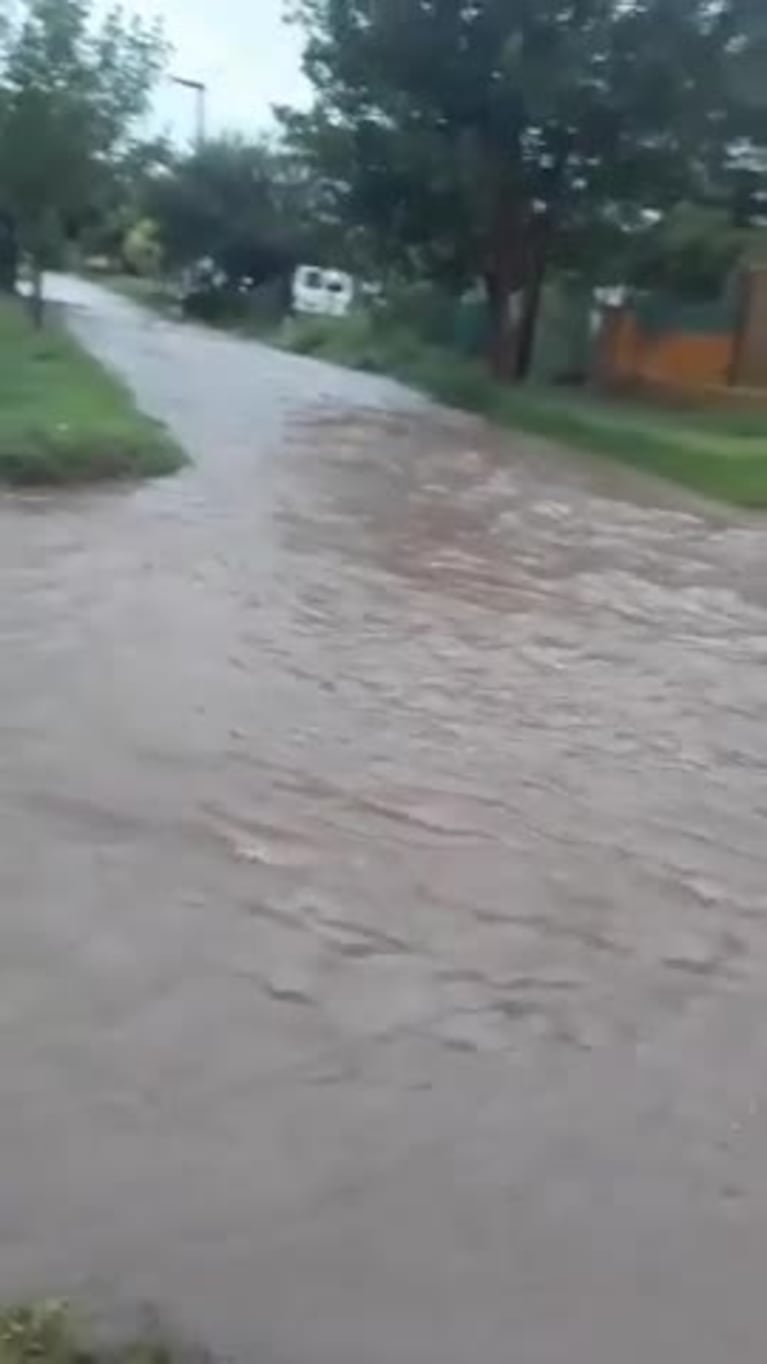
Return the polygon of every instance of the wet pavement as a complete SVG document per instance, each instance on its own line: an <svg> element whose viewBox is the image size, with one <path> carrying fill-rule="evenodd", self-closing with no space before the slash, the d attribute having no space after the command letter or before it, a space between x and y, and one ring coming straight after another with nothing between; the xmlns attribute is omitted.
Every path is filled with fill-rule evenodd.
<svg viewBox="0 0 767 1364"><path fill-rule="evenodd" d="M673 493L434 409L391 384L147 316L91 286L59 280L75 328L179 434L197 463L178 479L136 490L0 498L0 1283L2 1294L61 1293L127 1320L141 1303L155 1303L179 1331L256 1364L763 1364L767 1339L767 820L767 536L758 523L697 509Z"/></svg>

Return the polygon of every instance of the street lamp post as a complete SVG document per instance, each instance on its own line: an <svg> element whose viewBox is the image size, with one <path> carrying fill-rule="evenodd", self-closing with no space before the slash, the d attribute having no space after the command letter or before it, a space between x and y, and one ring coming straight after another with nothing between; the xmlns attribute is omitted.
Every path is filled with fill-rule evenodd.
<svg viewBox="0 0 767 1364"><path fill-rule="evenodd" d="M196 142L198 149L204 145L206 138L206 113L207 87L204 82L181 76L173 75L171 79L173 83L194 92L196 109Z"/></svg>

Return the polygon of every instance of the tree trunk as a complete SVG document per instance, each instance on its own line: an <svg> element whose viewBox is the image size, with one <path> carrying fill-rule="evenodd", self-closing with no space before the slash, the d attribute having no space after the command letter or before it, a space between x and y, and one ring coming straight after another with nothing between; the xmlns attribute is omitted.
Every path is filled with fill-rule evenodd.
<svg viewBox="0 0 767 1364"><path fill-rule="evenodd" d="M43 270L38 261L32 261L32 275L30 299L30 314L34 327L40 330L43 326L45 309L43 285Z"/></svg>
<svg viewBox="0 0 767 1364"><path fill-rule="evenodd" d="M16 225L11 214L0 211L0 292L11 294L16 293L18 270L18 247Z"/></svg>
<svg viewBox="0 0 767 1364"><path fill-rule="evenodd" d="M515 377L521 381L526 380L529 376L535 352L535 344L547 266L547 251L545 241L535 254L531 278L525 291L523 310L519 328L515 362Z"/></svg>
<svg viewBox="0 0 767 1364"><path fill-rule="evenodd" d="M552 240L560 219L570 145L570 138L566 136L560 141L550 173L547 191L548 204L544 212L530 224L531 239L527 258L529 265L522 316L520 323L516 360L515 377L522 381L528 378L534 357L536 336Z"/></svg>
<svg viewBox="0 0 767 1364"><path fill-rule="evenodd" d="M485 278L488 308L489 328L489 362L493 374L499 381L508 381L514 377L516 349L515 330L511 313L512 290L508 280L498 273L489 270Z"/></svg>
<svg viewBox="0 0 767 1364"><path fill-rule="evenodd" d="M512 308L515 295L524 285L529 273L528 208L504 195L498 203L485 272L490 335L489 358L492 372L500 382L511 383L516 377L520 335L518 319L513 315Z"/></svg>

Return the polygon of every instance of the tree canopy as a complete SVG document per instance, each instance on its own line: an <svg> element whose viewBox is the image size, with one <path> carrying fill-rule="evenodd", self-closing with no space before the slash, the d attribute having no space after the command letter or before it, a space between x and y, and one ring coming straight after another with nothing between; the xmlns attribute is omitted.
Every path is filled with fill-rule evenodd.
<svg viewBox="0 0 767 1364"><path fill-rule="evenodd" d="M97 23L88 0L24 0L6 26L0 78L0 194L4 208L14 216L22 244L34 260L38 279L49 249L71 224L81 220L118 159L129 149L132 132L145 109L166 55L159 27L126 16L116 7Z"/></svg>
<svg viewBox="0 0 767 1364"><path fill-rule="evenodd" d="M460 285L481 276L485 283L492 319L494 363L505 374L526 370L544 268L551 256L579 244L581 265L603 236L624 231L682 200L732 194L739 150L767 144L767 105L755 76L767 51L764 0L523 0L298 0L296 11L307 32L306 67L316 89L315 107L306 115L286 115L288 134L310 159L349 220L365 225L380 259ZM511 301L515 295L524 301L515 314Z"/></svg>
<svg viewBox="0 0 767 1364"><path fill-rule="evenodd" d="M231 279L249 278L256 283L292 268L302 257L313 259L324 256L323 225L315 195L313 178L294 158L265 141L250 142L238 137L223 137L209 142L152 178L145 197L146 210L157 222L167 261L172 266L182 266L208 256Z"/></svg>

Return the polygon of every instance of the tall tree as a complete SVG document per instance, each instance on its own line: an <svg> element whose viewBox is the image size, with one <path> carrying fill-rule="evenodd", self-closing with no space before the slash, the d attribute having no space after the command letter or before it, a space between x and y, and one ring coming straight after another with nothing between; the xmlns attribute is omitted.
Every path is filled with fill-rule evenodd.
<svg viewBox="0 0 767 1364"><path fill-rule="evenodd" d="M321 222L317 219L312 178L292 158L265 142L252 143L233 136L211 141L154 178L145 199L146 209L158 223L167 259L174 265L184 265L207 255L231 278L248 276L257 282L290 269L306 251L313 255L320 249Z"/></svg>
<svg viewBox="0 0 767 1364"><path fill-rule="evenodd" d="M152 88L162 68L165 52L160 30L114 8L99 24L93 18L89 0L24 0L6 35L4 60L0 74L0 193L4 206L15 218L22 247L27 251L33 264L35 317L42 317L42 272L49 252L70 223L84 216L92 197L117 158L128 149L132 129L145 111Z"/></svg>
<svg viewBox="0 0 767 1364"><path fill-rule="evenodd" d="M288 131L347 198L345 211L372 231L382 253L448 279L484 278L491 324L493 365L502 376L523 375L530 361L538 303L547 262L566 230L602 222L625 223L649 210L658 212L722 179L736 141L767 141L763 109L742 96L739 78L763 43L763 0L446 0L296 0L296 10L307 31L306 67L317 93L311 114L287 117Z"/></svg>
<svg viewBox="0 0 767 1364"><path fill-rule="evenodd" d="M171 146L164 138L133 141L128 148L105 167L85 212L78 221L78 245L87 256L104 257L120 262L126 237L136 225L147 220L149 195L158 176L167 173L174 164L175 157Z"/></svg>

